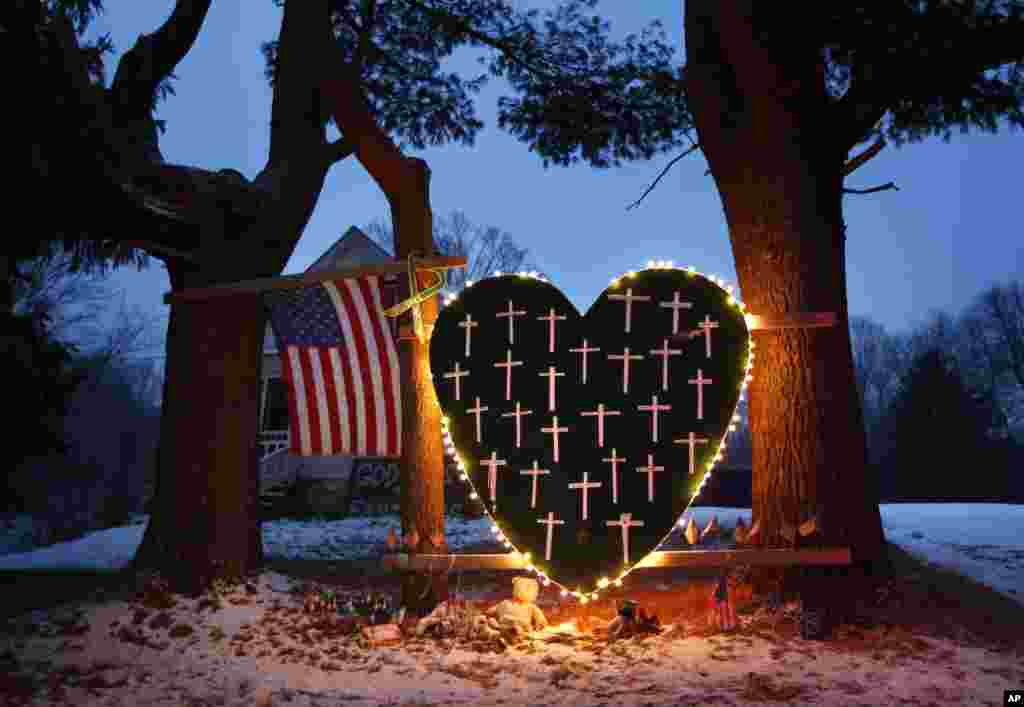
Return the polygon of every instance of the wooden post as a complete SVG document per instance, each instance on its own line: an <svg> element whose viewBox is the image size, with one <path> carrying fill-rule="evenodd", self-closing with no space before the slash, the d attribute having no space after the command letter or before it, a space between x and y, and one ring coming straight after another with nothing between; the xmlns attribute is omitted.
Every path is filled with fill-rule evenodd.
<svg viewBox="0 0 1024 707"><path fill-rule="evenodd" d="M401 513L403 534L415 534L418 539L413 552L444 552L444 453L442 443L441 415L432 379L429 358L429 339L438 313L438 299L436 295L419 306L426 336L423 340L401 333L402 324L408 325L412 317L406 313L400 321L399 350L402 391ZM434 254L432 219L429 201L430 170L424 161L414 158L403 158L402 190L388 194L392 215L396 255L401 261L413 254L430 256ZM402 603L412 615L424 615L448 598L448 575L430 576L415 572L406 572L402 580ZM428 273L417 273L419 287L429 285L433 279Z"/></svg>

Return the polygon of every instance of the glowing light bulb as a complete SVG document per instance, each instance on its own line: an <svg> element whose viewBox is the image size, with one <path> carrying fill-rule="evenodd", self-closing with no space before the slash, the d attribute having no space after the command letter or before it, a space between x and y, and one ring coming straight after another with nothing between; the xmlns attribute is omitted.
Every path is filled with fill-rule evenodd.
<svg viewBox="0 0 1024 707"><path fill-rule="evenodd" d="M479 498L478 494L474 491L470 493L470 498L475 500Z"/></svg>

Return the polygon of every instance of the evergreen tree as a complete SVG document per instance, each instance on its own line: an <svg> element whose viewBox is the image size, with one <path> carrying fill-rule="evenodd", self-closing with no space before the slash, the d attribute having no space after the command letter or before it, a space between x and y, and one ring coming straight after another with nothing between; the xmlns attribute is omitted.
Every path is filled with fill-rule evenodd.
<svg viewBox="0 0 1024 707"><path fill-rule="evenodd" d="M1001 497L1006 491L1004 470L996 464L988 434L990 416L981 402L965 385L956 362L936 347L916 355L901 383L901 388L889 411L887 425L892 443L884 466L888 483L887 489L897 500L957 500Z"/></svg>

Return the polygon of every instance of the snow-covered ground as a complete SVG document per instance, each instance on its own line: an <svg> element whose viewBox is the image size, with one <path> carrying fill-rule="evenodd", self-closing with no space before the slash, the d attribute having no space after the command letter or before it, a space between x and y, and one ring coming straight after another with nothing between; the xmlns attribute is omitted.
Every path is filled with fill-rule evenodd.
<svg viewBox="0 0 1024 707"><path fill-rule="evenodd" d="M952 568L1024 603L1024 505L990 504L885 504L880 506L886 538L929 562ZM398 517L379 516L330 521L277 521L262 524L265 553L270 558L303 559L353 559L373 557L381 551L389 528L398 528ZM96 532L79 539L30 551L0 555L0 569L37 568L121 568L129 562L142 538L147 518L141 515L133 525ZM450 517L446 522L446 540L453 551L491 539L488 520L467 521ZM732 527L739 516L750 524L750 509L696 508L688 512L701 528L716 514L724 527Z"/></svg>
<svg viewBox="0 0 1024 707"><path fill-rule="evenodd" d="M37 628L29 633L0 633L0 680L6 670L31 671L46 678L33 704L105 705L324 707L337 704L410 706L487 705L559 705L645 707L656 705L841 704L999 704L1004 690L1024 685L1024 654L995 650L948 638L922 637L884 627L857 629L861 636L818 644L751 630L710 636L691 625L669 626L663 635L611 644L569 622L554 625L527 644L497 654L460 644L440 645L432 639L407 638L400 647L368 647L346 637L320 631L301 610L293 579L266 571L223 598L221 608L202 607L202 599L174 597L176 604L163 610L143 608L138 599L82 602L21 617ZM1022 601L1024 506L956 505L883 505L883 519L889 539L931 561L958 569ZM326 522L277 522L264 524L265 550L270 557L319 559L373 557L398 519L385 517ZM145 518L132 525L95 533L75 541L0 557L1 568L117 568L127 563L143 535ZM448 542L454 551L489 538L487 522L448 520ZM749 522L749 511L703 507L693 513L699 525L714 515L728 528L740 514ZM748 628L755 617L743 615L740 624Z"/></svg>

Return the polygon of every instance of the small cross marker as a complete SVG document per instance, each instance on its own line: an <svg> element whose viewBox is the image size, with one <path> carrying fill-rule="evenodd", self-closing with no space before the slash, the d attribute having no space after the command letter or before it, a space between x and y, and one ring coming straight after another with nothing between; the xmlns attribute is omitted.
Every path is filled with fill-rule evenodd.
<svg viewBox="0 0 1024 707"><path fill-rule="evenodd" d="M468 357L471 355L471 338L472 328L477 327L480 323L472 319L471 315L467 312L466 317L463 321L459 322L458 326L465 329L465 356Z"/></svg>
<svg viewBox="0 0 1024 707"><path fill-rule="evenodd" d="M679 320L679 315L680 309L692 309L693 304L689 302L683 302L679 300L680 295L680 291L675 291L674 296L672 301L667 301L659 302L659 307L666 308L671 308L673 312L672 335L678 334Z"/></svg>
<svg viewBox="0 0 1024 707"><path fill-rule="evenodd" d="M621 526L623 549L623 565L629 565L629 531L631 527L640 527L644 526L644 521L632 521L632 514L628 513L621 513L619 521L607 521L606 526Z"/></svg>
<svg viewBox="0 0 1024 707"><path fill-rule="evenodd" d="M669 340L665 338L662 348L658 349L650 350L651 355L662 357L662 390L666 392L669 390L669 357L675 355L681 355L683 350L669 349Z"/></svg>
<svg viewBox="0 0 1024 707"><path fill-rule="evenodd" d="M548 378L549 400L549 411L554 412L556 409L556 399L555 388L556 378L566 374L563 372L556 372L555 367L550 365L547 372L542 372L537 375Z"/></svg>
<svg viewBox="0 0 1024 707"><path fill-rule="evenodd" d="M674 443L679 444L687 444L689 447L689 474L692 475L695 473L695 444L705 444L711 441L707 438L697 438L694 432L690 431L687 438L685 438L674 440Z"/></svg>
<svg viewBox="0 0 1024 707"><path fill-rule="evenodd" d="M635 301L651 301L651 296L643 296L633 295L633 291L630 287L624 295L609 295L607 299L614 300L623 300L625 303L625 333L631 333L631 327L632 303Z"/></svg>
<svg viewBox="0 0 1024 707"><path fill-rule="evenodd" d="M455 400L461 400L461 386L460 388L461 378L469 375L470 371L461 371L459 362L455 362L454 367L455 365L454 371L444 373L443 378L453 378L455 385Z"/></svg>
<svg viewBox="0 0 1024 707"><path fill-rule="evenodd" d="M614 505L618 503L618 465L625 462L627 459L617 457L616 450L617 449L613 448L611 457L602 459L602 461L611 463L612 467L612 481L613 501Z"/></svg>
<svg viewBox="0 0 1024 707"><path fill-rule="evenodd" d="M658 421L659 411L666 411L671 410L671 405L658 403L658 397L652 394L652 401L650 405L639 405L638 410L644 411L652 413L652 443L658 443Z"/></svg>
<svg viewBox="0 0 1024 707"><path fill-rule="evenodd" d="M549 323L549 353L553 353L555 350L555 327L556 321L564 320L568 318L564 315L560 316L556 316L554 307L549 309L549 314L536 319L546 321Z"/></svg>
<svg viewBox="0 0 1024 707"><path fill-rule="evenodd" d="M508 349L506 361L494 363L494 367L502 368L502 367L506 369L506 401L511 400L511 389L512 367L523 365L523 361L512 361L512 354L511 349Z"/></svg>
<svg viewBox="0 0 1024 707"><path fill-rule="evenodd" d="M514 308L513 301L509 300L507 310L496 314L497 318L508 317L508 325L509 343L510 345L514 344L514 318L518 316L526 316L526 310L515 310Z"/></svg>
<svg viewBox="0 0 1024 707"><path fill-rule="evenodd" d="M541 475L546 475L551 474L549 470L538 468L538 462L534 459L532 469L519 471L521 475L527 475L532 477L531 508L535 508L537 495L538 481L538 477Z"/></svg>
<svg viewBox="0 0 1024 707"><path fill-rule="evenodd" d="M490 458L484 460L480 460L480 464L488 467L488 481L490 500L496 502L496 489L497 467L506 465L507 461L497 459L496 452L492 452Z"/></svg>
<svg viewBox="0 0 1024 707"><path fill-rule="evenodd" d="M587 411L580 413L583 416L597 416L598 447L603 448L604 444L604 420L605 416L613 416L620 415L621 411L609 411L605 410L604 404L600 403L595 411Z"/></svg>
<svg viewBox="0 0 1024 707"><path fill-rule="evenodd" d="M588 364L588 354L592 352L597 352L602 349L594 347L589 347L587 339L584 338L582 347L569 349L571 353L582 353L582 384L587 384Z"/></svg>
<svg viewBox="0 0 1024 707"><path fill-rule="evenodd" d="M654 498L654 473L660 471L664 471L665 467L663 466L655 466L653 460L653 454L648 454L648 462L646 466L636 468L636 472L645 473L648 475L648 498L649 502L653 502Z"/></svg>
<svg viewBox="0 0 1024 707"><path fill-rule="evenodd" d="M515 444L516 448L520 448L521 444L521 418L525 415L532 414L532 410L521 410L521 404L517 401L515 405L515 411L506 413L502 413L502 417L514 417L515 419L516 440Z"/></svg>
<svg viewBox="0 0 1024 707"><path fill-rule="evenodd" d="M582 520L588 520L588 493L591 488L599 488L603 485L599 482L588 482L588 472L583 472L583 482L569 483L568 488L574 490L582 490Z"/></svg>
<svg viewBox="0 0 1024 707"><path fill-rule="evenodd" d="M551 434L553 435L553 459L556 463L559 462L559 437L560 433L569 431L569 427L558 427L558 419L557 415L553 417L552 427L541 428L542 433Z"/></svg>
<svg viewBox="0 0 1024 707"><path fill-rule="evenodd" d="M546 562L551 560L551 555L553 536L554 526L564 524L565 520L558 520L554 519L554 512L548 512L547 519L538 519L536 522L547 525L545 558Z"/></svg>
<svg viewBox="0 0 1024 707"><path fill-rule="evenodd" d="M697 378L688 380L688 384L698 385L697 415L698 420L703 420L703 389L704 385L712 384L714 380L703 378L701 369L698 369Z"/></svg>
<svg viewBox="0 0 1024 707"><path fill-rule="evenodd" d="M719 322L711 322L709 315L706 315L704 321L699 325L700 335L705 336L706 352L706 358L711 358L711 330L719 327Z"/></svg>
<svg viewBox="0 0 1024 707"><path fill-rule="evenodd" d="M489 410L489 407L481 407L478 395L475 399L475 406L467 409L467 412L475 415L475 420L476 442L479 443L482 441L481 436L481 412Z"/></svg>
<svg viewBox="0 0 1024 707"><path fill-rule="evenodd" d="M621 360L623 363L623 393L628 393L629 378L630 364L631 360L640 360L644 358L642 355L630 355L630 349L625 347L622 354L609 354L608 357L611 360Z"/></svg>

